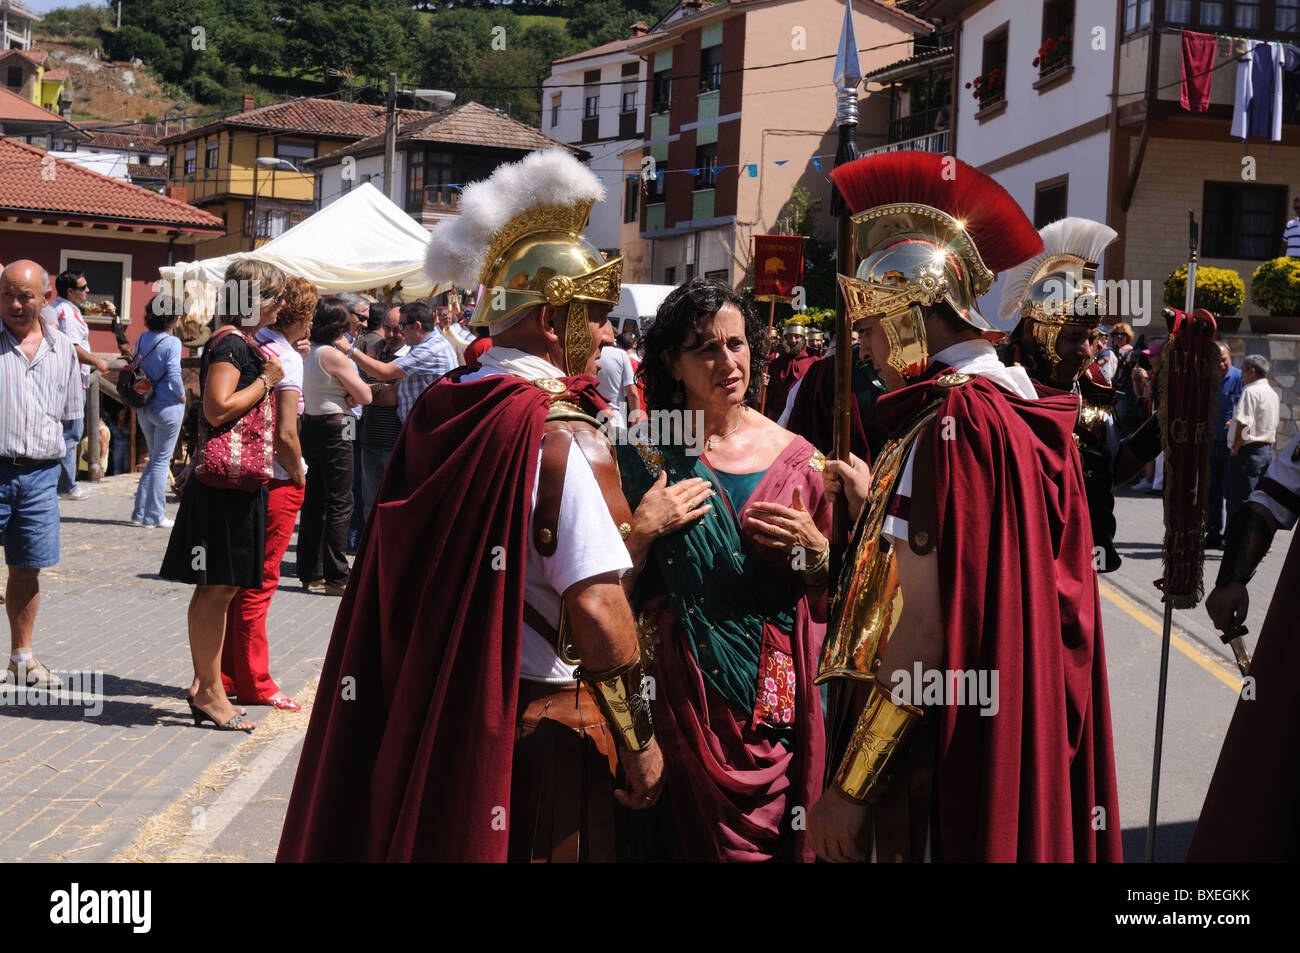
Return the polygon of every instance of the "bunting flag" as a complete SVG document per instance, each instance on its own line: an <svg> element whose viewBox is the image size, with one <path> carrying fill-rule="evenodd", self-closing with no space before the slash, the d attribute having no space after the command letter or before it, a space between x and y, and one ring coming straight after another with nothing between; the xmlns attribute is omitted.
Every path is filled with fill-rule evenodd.
<svg viewBox="0 0 1300 953"><path fill-rule="evenodd" d="M698 176L699 172L699 168L689 168L684 171L693 176Z"/></svg>
<svg viewBox="0 0 1300 953"><path fill-rule="evenodd" d="M757 178L757 164L751 164L747 165L747 169L749 177L753 178Z"/></svg>
<svg viewBox="0 0 1300 953"><path fill-rule="evenodd" d="M781 166L787 163L790 160L774 160L774 165Z"/></svg>
<svg viewBox="0 0 1300 953"><path fill-rule="evenodd" d="M819 156L813 156L811 159L811 164L813 165L814 169L820 172L822 168L821 157Z"/></svg>

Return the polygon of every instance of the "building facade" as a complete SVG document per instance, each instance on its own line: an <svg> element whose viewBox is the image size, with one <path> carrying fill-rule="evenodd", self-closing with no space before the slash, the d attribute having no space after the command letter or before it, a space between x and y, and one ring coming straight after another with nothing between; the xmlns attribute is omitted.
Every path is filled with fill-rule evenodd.
<svg viewBox="0 0 1300 953"><path fill-rule="evenodd" d="M631 49L646 61L646 96L649 112L640 149L623 152L625 180L625 206L639 189L636 238L623 228L628 281L674 284L699 274L738 286L747 279L751 235L777 230L797 186L822 203L812 225L824 237L835 233L829 214L830 174L837 142L835 90L832 76L845 5L837 0L741 0L724 4L682 3L683 16L652 31ZM856 33L870 48L862 56L863 73L894 62L915 37L933 32L930 24L888 3L853 0ZM889 118L885 99L862 100L858 141L866 145L884 142ZM808 304L833 307L834 301Z"/></svg>

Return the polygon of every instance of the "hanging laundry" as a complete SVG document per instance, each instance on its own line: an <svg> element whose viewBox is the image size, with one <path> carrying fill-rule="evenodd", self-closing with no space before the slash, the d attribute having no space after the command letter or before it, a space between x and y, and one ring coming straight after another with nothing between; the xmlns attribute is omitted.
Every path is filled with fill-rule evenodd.
<svg viewBox="0 0 1300 953"><path fill-rule="evenodd" d="M1247 40L1247 53L1238 64L1234 112L1231 135L1246 141L1251 135L1280 142L1282 121L1282 74L1284 58L1282 44Z"/></svg>
<svg viewBox="0 0 1300 953"><path fill-rule="evenodd" d="M1216 53L1216 43L1214 35L1182 31L1182 80L1181 105L1192 112L1206 112L1210 104L1210 92Z"/></svg>
<svg viewBox="0 0 1300 953"><path fill-rule="evenodd" d="M1283 44L1283 82L1282 115L1284 122L1291 122L1295 120L1296 109L1300 102L1300 52L1293 44Z"/></svg>

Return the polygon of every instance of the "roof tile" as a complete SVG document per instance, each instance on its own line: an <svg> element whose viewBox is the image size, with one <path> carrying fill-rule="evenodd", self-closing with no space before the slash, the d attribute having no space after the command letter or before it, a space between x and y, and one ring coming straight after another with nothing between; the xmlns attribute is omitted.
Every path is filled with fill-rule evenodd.
<svg viewBox="0 0 1300 953"><path fill-rule="evenodd" d="M165 145L205 135L223 127L234 127L283 131L355 139L382 133L385 126L385 107L380 104L361 104L314 98L306 98L256 108L230 115L221 120L165 137L158 141ZM401 109L399 113L400 121L404 123L429 116L429 111Z"/></svg>
<svg viewBox="0 0 1300 953"><path fill-rule="evenodd" d="M0 138L0 165L6 173L0 177L0 209L103 218L123 224L160 224L190 230L221 231L224 227L220 218L186 203L106 176L71 162L48 156L40 149L9 138ZM47 171L50 157L54 162L53 177Z"/></svg>

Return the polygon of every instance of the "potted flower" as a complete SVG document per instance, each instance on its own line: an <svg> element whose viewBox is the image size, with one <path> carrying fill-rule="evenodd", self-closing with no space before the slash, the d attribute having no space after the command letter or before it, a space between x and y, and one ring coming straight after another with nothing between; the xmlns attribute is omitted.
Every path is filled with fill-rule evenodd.
<svg viewBox="0 0 1300 953"><path fill-rule="evenodd" d="M1300 333L1300 321L1295 320L1300 314L1300 260L1287 257L1280 257L1262 263L1255 271L1250 285L1251 299L1256 305L1269 311L1270 317L1251 317L1251 329L1258 333Z"/></svg>
<svg viewBox="0 0 1300 953"><path fill-rule="evenodd" d="M966 83L966 88L971 90L981 109L1000 101L1005 97L1006 75L1004 68L994 67L987 74L975 77L972 81Z"/></svg>
<svg viewBox="0 0 1300 953"><path fill-rule="evenodd" d="M1206 309L1213 314L1220 331L1232 332L1237 330L1242 320L1240 314L1245 298L1245 284L1236 270L1197 266L1193 309ZM1164 304L1181 310L1186 304L1187 265L1184 265L1170 274L1164 285Z"/></svg>
<svg viewBox="0 0 1300 953"><path fill-rule="evenodd" d="M1039 68L1040 77L1052 72L1056 69L1069 63L1072 43L1069 37L1065 33L1057 37L1047 38L1039 48L1033 61L1032 65Z"/></svg>

